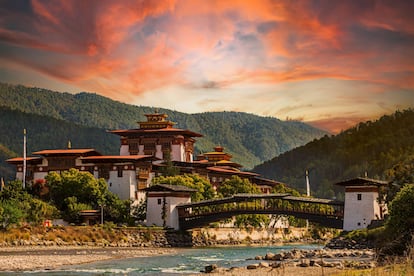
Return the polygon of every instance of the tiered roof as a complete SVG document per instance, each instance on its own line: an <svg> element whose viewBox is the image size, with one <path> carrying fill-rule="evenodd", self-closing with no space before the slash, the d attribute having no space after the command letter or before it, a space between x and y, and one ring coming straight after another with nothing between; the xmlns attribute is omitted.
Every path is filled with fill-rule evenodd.
<svg viewBox="0 0 414 276"><path fill-rule="evenodd" d="M182 135L188 137L203 137L203 135L198 133L187 130L172 127L176 124L174 122L167 120L168 114L161 114L157 112L153 114L145 114L147 121L143 122L138 122L140 128L134 129L118 130L108 131L111 133L125 137L132 136L148 134L161 134Z"/></svg>

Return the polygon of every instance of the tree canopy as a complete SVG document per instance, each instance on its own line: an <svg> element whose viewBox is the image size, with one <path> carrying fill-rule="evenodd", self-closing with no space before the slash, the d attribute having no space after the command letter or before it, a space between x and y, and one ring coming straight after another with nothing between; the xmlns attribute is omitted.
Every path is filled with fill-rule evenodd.
<svg viewBox="0 0 414 276"><path fill-rule="evenodd" d="M193 193L191 197L192 202L195 202L203 200L212 199L215 194L214 190L210 182L206 179L197 175L193 174L184 174L186 175L168 176L160 176L153 179L152 182L154 184L161 184L180 185L188 187L197 190L197 192Z"/></svg>
<svg viewBox="0 0 414 276"><path fill-rule="evenodd" d="M24 221L31 223L38 224L46 219L51 219L57 217L59 212L56 207L35 197L28 192L28 190L22 188L22 181L9 181L0 193L0 220L1 228L4 230L14 224L18 224Z"/></svg>
<svg viewBox="0 0 414 276"><path fill-rule="evenodd" d="M232 176L231 178L224 181L218 188L217 192L223 197L228 197L238 193L248 193L252 194L256 193L261 193L260 189L255 185L251 183L248 179L241 179L240 177L236 176Z"/></svg>
<svg viewBox="0 0 414 276"><path fill-rule="evenodd" d="M68 171L64 171L60 173L52 172L46 176L47 185L49 186L50 199L63 214L68 221L75 222L79 222L79 211L87 209L99 209L102 205L104 209L105 219L115 222L127 222L131 219L130 214L130 200L121 200L114 194L109 191L107 184L104 179L96 179L93 175L88 172L81 172L75 169L71 169Z"/></svg>
<svg viewBox="0 0 414 276"><path fill-rule="evenodd" d="M387 227L391 229L395 233L403 233L409 231L414 232L414 184L407 184L399 191L389 205L389 217L387 223Z"/></svg>

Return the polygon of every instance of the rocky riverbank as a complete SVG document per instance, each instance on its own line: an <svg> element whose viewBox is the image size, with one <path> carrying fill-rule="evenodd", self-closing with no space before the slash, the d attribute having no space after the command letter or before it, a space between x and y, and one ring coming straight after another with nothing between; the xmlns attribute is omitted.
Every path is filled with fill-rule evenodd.
<svg viewBox="0 0 414 276"><path fill-rule="evenodd" d="M365 238L363 239L358 239L358 241L354 239L347 238L343 236L339 236L332 239L325 245L326 248L333 249L373 249L374 245L373 241L371 241Z"/></svg>
<svg viewBox="0 0 414 276"><path fill-rule="evenodd" d="M281 272L284 275L291 275L284 273L288 270L297 275L308 274L312 271L316 271L318 275L326 269L333 271L348 269L365 269L372 268L376 266L373 250L342 250L322 249L320 250L293 250L285 252L274 253L270 252L263 256L255 256L254 259L258 263L250 264L243 268L233 268L227 269L218 267L214 264L206 267L204 272L209 273L227 275L247 275L256 270L272 274L276 275ZM311 268L306 270L300 270L305 268Z"/></svg>

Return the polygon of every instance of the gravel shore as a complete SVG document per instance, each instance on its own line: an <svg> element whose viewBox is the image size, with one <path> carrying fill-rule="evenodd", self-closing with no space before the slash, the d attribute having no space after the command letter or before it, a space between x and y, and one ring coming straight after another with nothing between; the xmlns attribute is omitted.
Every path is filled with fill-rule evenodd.
<svg viewBox="0 0 414 276"><path fill-rule="evenodd" d="M26 271L42 269L55 269L61 266L68 265L72 265L119 258L130 258L150 256L162 254L172 254L177 253L180 249L168 248L110 248L88 247L37 247L0 247L0 271Z"/></svg>

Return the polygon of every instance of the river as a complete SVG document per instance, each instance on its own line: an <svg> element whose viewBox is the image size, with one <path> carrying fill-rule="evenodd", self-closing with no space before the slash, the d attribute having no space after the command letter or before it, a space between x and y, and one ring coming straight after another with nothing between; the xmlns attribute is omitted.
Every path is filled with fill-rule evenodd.
<svg viewBox="0 0 414 276"><path fill-rule="evenodd" d="M282 251L287 251L294 248L299 249L312 249L321 248L321 245L285 245L281 246L248 246L184 249L180 250L178 254L136 258L116 259L91 263L80 265L75 265L62 267L58 270L47 270L26 272L27 274L36 275L109 275L113 274L126 275L163 275L161 276L187 274L200 272L207 265L212 264L216 264L220 267L224 267L228 268L245 266L252 263L257 263L257 260L247 260L253 258L258 255L264 255L269 252L276 253ZM7 275L18 275L15 273L10 273ZM17 274L21 275L22 271Z"/></svg>

